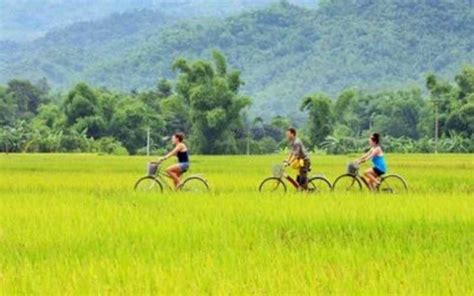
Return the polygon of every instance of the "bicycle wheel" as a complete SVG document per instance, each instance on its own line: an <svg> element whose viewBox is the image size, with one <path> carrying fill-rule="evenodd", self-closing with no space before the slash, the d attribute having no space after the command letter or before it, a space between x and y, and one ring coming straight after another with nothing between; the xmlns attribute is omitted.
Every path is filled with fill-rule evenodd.
<svg viewBox="0 0 474 296"><path fill-rule="evenodd" d="M404 179L401 177L397 175L388 175L384 177L383 177L380 184L378 188L378 191L382 193L396 194L400 194L407 193L408 191L408 187Z"/></svg>
<svg viewBox="0 0 474 296"><path fill-rule="evenodd" d="M151 176L147 176L141 178L135 183L134 190L138 192L148 192L159 193L163 192L163 187L161 183L155 178Z"/></svg>
<svg viewBox="0 0 474 296"><path fill-rule="evenodd" d="M285 193L287 190L286 186L282 180L278 178L274 177L270 177L265 179L260 183L259 190L259 192L266 193Z"/></svg>
<svg viewBox="0 0 474 296"><path fill-rule="evenodd" d="M362 186L361 182L357 179L357 177L351 174L346 174L339 176L334 182L332 189L333 191L342 192L359 192L362 190Z"/></svg>
<svg viewBox="0 0 474 296"><path fill-rule="evenodd" d="M179 190L183 192L192 192L196 193L207 192L209 191L209 187L206 180L200 177L196 176L191 176L193 177L186 178L179 187Z"/></svg>
<svg viewBox="0 0 474 296"><path fill-rule="evenodd" d="M333 189L332 188L331 184L326 178L317 176L312 178L308 181L308 191L312 193L322 193L329 192Z"/></svg>

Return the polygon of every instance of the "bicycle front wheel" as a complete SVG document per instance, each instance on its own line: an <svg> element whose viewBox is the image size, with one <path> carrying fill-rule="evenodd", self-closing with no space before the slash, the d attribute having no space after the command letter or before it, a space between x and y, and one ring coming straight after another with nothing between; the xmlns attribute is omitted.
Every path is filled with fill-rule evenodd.
<svg viewBox="0 0 474 296"><path fill-rule="evenodd" d="M135 183L134 190L138 192L163 193L163 187L161 183L155 178L151 176L147 176L142 178L141 178Z"/></svg>
<svg viewBox="0 0 474 296"><path fill-rule="evenodd" d="M362 190L362 186L361 182L357 179L357 177L351 174L346 174L338 177L334 182L333 187L332 185L332 190L336 192L359 192Z"/></svg>
<svg viewBox="0 0 474 296"><path fill-rule="evenodd" d="M378 189L380 193L396 194L400 194L407 193L408 191L408 187L404 179L401 177L397 175L386 175L388 176L383 177L380 184Z"/></svg>
<svg viewBox="0 0 474 296"><path fill-rule="evenodd" d="M262 181L259 187L259 192L264 193L285 193L287 190L286 186L282 180L278 178L274 177L269 177Z"/></svg>
<svg viewBox="0 0 474 296"><path fill-rule="evenodd" d="M322 177L312 177L308 182L308 190L309 192L318 194L319 193L327 193L331 191L332 190L332 186L331 184L326 178Z"/></svg>
<svg viewBox="0 0 474 296"><path fill-rule="evenodd" d="M179 187L179 190L183 192L188 192L199 193L208 192L209 188L208 184L206 180L202 178L197 176L193 176L193 177L186 178Z"/></svg>

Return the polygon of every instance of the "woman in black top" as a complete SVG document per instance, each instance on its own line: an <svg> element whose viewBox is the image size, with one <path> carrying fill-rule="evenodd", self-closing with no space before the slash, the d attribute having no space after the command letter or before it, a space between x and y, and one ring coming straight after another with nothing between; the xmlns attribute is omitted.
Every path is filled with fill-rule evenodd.
<svg viewBox="0 0 474 296"><path fill-rule="evenodd" d="M178 160L178 163L170 166L165 170L173 180L175 187L179 186L181 175L189 169L189 159L187 146L183 143L184 139L184 133L175 133L172 137L172 142L175 146L173 150L159 160L161 162L173 156L177 156Z"/></svg>

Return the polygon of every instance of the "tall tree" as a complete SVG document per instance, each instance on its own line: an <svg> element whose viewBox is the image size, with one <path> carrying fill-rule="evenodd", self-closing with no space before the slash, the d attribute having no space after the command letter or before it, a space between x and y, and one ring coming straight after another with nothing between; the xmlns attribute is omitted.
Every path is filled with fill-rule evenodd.
<svg viewBox="0 0 474 296"><path fill-rule="evenodd" d="M449 135L449 132L446 128L446 123L451 113L456 111L459 107L460 108L463 102L459 99L460 93L458 88L454 85L447 81L441 80L433 74L427 76L426 82L426 86L430 94L430 98L431 102L435 105L435 111L438 115L438 124L440 135L442 134Z"/></svg>
<svg viewBox="0 0 474 296"><path fill-rule="evenodd" d="M17 116L20 118L29 118L36 114L39 107L41 103L45 102L46 98L45 97L47 93L43 90L33 85L30 81L24 80L19 80L15 79L8 82L7 89L7 95L11 96L12 100L16 106Z"/></svg>
<svg viewBox="0 0 474 296"><path fill-rule="evenodd" d="M331 109L331 105L332 103L329 97L324 94L314 94L304 98L300 107L301 111L305 111L309 112L308 124L309 138L310 138L312 147L320 145L325 139L325 138L331 134L332 130L333 119Z"/></svg>
<svg viewBox="0 0 474 296"><path fill-rule="evenodd" d="M96 93L86 83L79 83L69 92L64 103L65 114L68 126L73 126L79 132L86 131L86 134L90 137L98 138L104 134L106 128L105 123L100 113L98 101Z"/></svg>
<svg viewBox="0 0 474 296"><path fill-rule="evenodd" d="M464 102L467 102L471 96L473 100L474 99L473 94L474 96L474 66L465 66L461 73L457 75L456 74L455 80L459 88L459 98L460 100L464 100Z"/></svg>
<svg viewBox="0 0 474 296"><path fill-rule="evenodd" d="M161 98L165 98L169 97L172 93L172 87L171 83L168 80L164 79L160 79L157 86L157 95Z"/></svg>
<svg viewBox="0 0 474 296"><path fill-rule="evenodd" d="M214 60L214 64L203 60L195 61L191 63L183 59L176 60L172 68L180 72L177 84L177 93L189 106L191 113L191 120L193 123L191 131L191 137L192 148L195 152L207 154L230 153L237 153L237 145L235 135L236 128L240 126L241 114L241 110L251 103L249 99L238 94L239 87L242 83L238 71L227 72L227 64L224 56L216 50L213 54Z"/></svg>
<svg viewBox="0 0 474 296"><path fill-rule="evenodd" d="M424 103L419 89L408 90L395 92L385 92L377 94L377 113L374 113L372 129L384 135L389 135L396 138L403 137L408 137L414 139L419 139L418 126L420 119L421 109Z"/></svg>
<svg viewBox="0 0 474 296"><path fill-rule="evenodd" d="M97 115L98 111L98 100L96 95L92 89L88 85L84 83L79 83L69 92L64 103L65 113L68 125L72 125L76 123L78 119Z"/></svg>

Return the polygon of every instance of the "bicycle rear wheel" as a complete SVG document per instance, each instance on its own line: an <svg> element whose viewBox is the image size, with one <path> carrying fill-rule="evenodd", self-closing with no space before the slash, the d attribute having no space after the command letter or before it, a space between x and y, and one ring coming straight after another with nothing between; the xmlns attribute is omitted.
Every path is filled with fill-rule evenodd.
<svg viewBox="0 0 474 296"><path fill-rule="evenodd" d="M362 190L362 186L361 182L357 179L357 177L351 174L346 174L339 176L334 182L333 187L332 185L332 190L336 192L359 192Z"/></svg>
<svg viewBox="0 0 474 296"><path fill-rule="evenodd" d="M395 194L400 194L407 193L408 191L408 187L404 179L401 177L397 175L388 175L384 177L383 177L380 184L378 188L378 191L382 193Z"/></svg>
<svg viewBox="0 0 474 296"><path fill-rule="evenodd" d="M319 193L324 193L331 192L332 188L331 184L326 178L317 176L312 178L308 181L308 190L309 192L318 194Z"/></svg>
<svg viewBox="0 0 474 296"><path fill-rule="evenodd" d="M196 176L191 176L193 177L186 178L179 187L179 190L183 192L190 192L197 193L208 192L209 188L208 184L206 180L200 177Z"/></svg>
<svg viewBox="0 0 474 296"><path fill-rule="evenodd" d="M286 186L282 180L278 178L274 177L270 177L265 179L260 183L259 190L259 192L264 193L285 193L287 190Z"/></svg>
<svg viewBox="0 0 474 296"><path fill-rule="evenodd" d="M138 192L163 193L163 187L161 183L155 178L151 176L147 176L141 178L135 183L134 190Z"/></svg>

